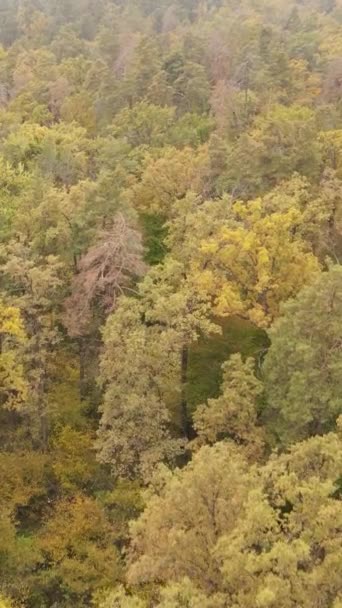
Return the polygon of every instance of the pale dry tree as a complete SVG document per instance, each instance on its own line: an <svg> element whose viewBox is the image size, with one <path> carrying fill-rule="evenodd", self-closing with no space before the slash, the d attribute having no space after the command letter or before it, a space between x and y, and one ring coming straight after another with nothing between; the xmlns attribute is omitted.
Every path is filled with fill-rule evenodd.
<svg viewBox="0 0 342 608"><path fill-rule="evenodd" d="M142 276L146 270L146 265L143 260L143 250L142 237L138 230L132 227L122 213L118 213L113 220L111 228L98 233L97 241L80 259L77 265L77 272L72 280L71 289L71 294L65 302L65 309L64 322L70 335L75 336L84 335L91 321L95 304L106 315L114 310L120 294L133 291L134 280Z"/></svg>

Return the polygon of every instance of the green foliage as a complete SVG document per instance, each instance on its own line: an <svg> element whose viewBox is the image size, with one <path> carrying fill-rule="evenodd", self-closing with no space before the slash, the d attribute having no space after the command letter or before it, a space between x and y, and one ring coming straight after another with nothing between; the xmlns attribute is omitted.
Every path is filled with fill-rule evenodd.
<svg viewBox="0 0 342 608"><path fill-rule="evenodd" d="M177 380L177 344L173 345L169 336L163 334L157 326L149 328L142 322L143 308L138 301L127 298L122 300L116 314L109 318L104 333L105 348L101 363L102 380L107 384L98 441L101 461L112 464L114 475L149 477L156 463L162 459L171 460L181 451L181 443L171 438L169 429L170 417L166 404L168 388ZM135 432L139 427L140 433Z"/></svg>
<svg viewBox="0 0 342 608"><path fill-rule="evenodd" d="M214 446L202 448L185 469L175 471L158 492L150 499L144 512L137 521L132 523L132 540L131 549L133 562L129 570L129 582L158 581L164 582L176 581L185 576L189 576L196 586L213 591L220 585L221 575L213 550L220 536L233 530L237 517L243 515L242 506L248 495L249 488L253 481L254 474L237 449L227 443L218 443Z"/></svg>
<svg viewBox="0 0 342 608"><path fill-rule="evenodd" d="M175 111L171 108L164 108L143 102L141 102L132 108L122 110L117 116L111 130L112 134L116 137L125 137L131 146L158 146L162 144L172 123Z"/></svg>
<svg viewBox="0 0 342 608"><path fill-rule="evenodd" d="M110 593L103 601L101 600L98 605L98 608L145 608L147 604L143 600L136 596L132 596L127 594L122 586L119 586L116 590Z"/></svg>
<svg viewBox="0 0 342 608"><path fill-rule="evenodd" d="M270 418L270 425L282 443L288 443L331 430L342 411L340 380L341 376L342 354L339 336L342 319L342 275L340 266L331 266L328 271L320 275L312 285L301 291L296 300L292 300L283 307L283 315L275 324L270 332L271 346L266 357L263 369L268 403L265 415Z"/></svg>
<svg viewBox="0 0 342 608"><path fill-rule="evenodd" d="M211 598L207 597L192 584L190 580L186 578L179 583L171 584L160 590L158 600L153 604L158 608L218 608L224 605L220 597L215 596ZM97 605L100 608L146 608L151 604L142 598L136 595L132 595L125 592L124 588L120 586L118 589L113 592Z"/></svg>
<svg viewBox="0 0 342 608"><path fill-rule="evenodd" d="M167 230L165 226L165 221L160 216L151 214L142 214L141 218L143 227L145 248L145 257L146 261L149 265L153 265L161 263L166 254L166 248L164 241L167 234Z"/></svg>
<svg viewBox="0 0 342 608"><path fill-rule="evenodd" d="M217 321L222 329L221 333L206 337L202 337L198 342L191 347L189 354L189 362L188 383L186 388L189 407L191 412L200 404L210 398L215 398L219 395L222 378L222 364L234 353L240 352L245 357L254 357L259 363L269 344L267 335L264 331L257 328L249 322L236 317Z"/></svg>
<svg viewBox="0 0 342 608"><path fill-rule="evenodd" d="M124 0L0 0L0 608L83 608L100 605L104 608L340 608L339 562L337 462L341 449L334 429L341 410L340 265L342 253L342 199L341 0Z"/></svg>
<svg viewBox="0 0 342 608"><path fill-rule="evenodd" d="M93 452L93 448L94 438L90 432L80 431L68 426L63 426L53 442L53 449L55 462L52 465L54 473L63 491L71 494L84 489L90 489L94 484L99 483L99 465L94 461Z"/></svg>
<svg viewBox="0 0 342 608"><path fill-rule="evenodd" d="M209 399L207 404L198 406L194 415L194 426L198 436L197 443L214 443L228 437L238 444L245 446L247 451L257 458L263 448L263 434L261 429L257 427L257 401L263 390L262 382L256 378L254 372L255 362L253 358L249 358L243 363L240 353L232 356L223 366L223 381L220 396L216 399Z"/></svg>

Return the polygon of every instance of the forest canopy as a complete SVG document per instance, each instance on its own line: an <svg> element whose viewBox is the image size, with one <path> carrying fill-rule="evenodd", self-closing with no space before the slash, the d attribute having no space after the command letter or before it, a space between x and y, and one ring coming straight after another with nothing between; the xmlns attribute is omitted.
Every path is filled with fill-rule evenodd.
<svg viewBox="0 0 342 608"><path fill-rule="evenodd" d="M342 608L342 268L342 0L0 0L0 608Z"/></svg>

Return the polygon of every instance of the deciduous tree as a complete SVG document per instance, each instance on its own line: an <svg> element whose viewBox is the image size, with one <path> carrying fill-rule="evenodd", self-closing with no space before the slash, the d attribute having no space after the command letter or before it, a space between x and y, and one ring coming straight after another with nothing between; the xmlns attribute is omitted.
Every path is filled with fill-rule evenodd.
<svg viewBox="0 0 342 608"><path fill-rule="evenodd" d="M333 427L338 416L342 411L340 384L342 359L341 327L342 303L342 278L341 267L337 265L319 275L313 284L303 289L296 298L288 302L283 309L283 314L275 323L270 332L271 346L265 360L263 369L268 403L266 416L278 439L283 443L294 441L329 431Z"/></svg>

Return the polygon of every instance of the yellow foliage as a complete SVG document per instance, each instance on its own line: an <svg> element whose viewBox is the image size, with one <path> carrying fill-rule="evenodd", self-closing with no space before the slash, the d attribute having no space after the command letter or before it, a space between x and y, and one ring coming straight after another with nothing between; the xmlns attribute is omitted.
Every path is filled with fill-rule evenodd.
<svg viewBox="0 0 342 608"><path fill-rule="evenodd" d="M293 93L298 104L309 105L313 103L321 93L321 79L319 75L311 72L307 61L303 59L294 58L289 61L289 68L290 66Z"/></svg>
<svg viewBox="0 0 342 608"><path fill-rule="evenodd" d="M238 201L232 205L230 214L213 235L199 244L197 259L193 263L195 281L199 290L207 289L213 298L215 315L223 316L238 314L243 314L262 327L267 327L278 313L281 302L296 294L305 281L310 281L314 274L319 271L319 264L309 247L296 233L302 219L302 215L299 209L294 208L272 213L266 215L261 198L244 203Z"/></svg>
<svg viewBox="0 0 342 608"><path fill-rule="evenodd" d="M100 503L94 499L80 494L75 496L71 499L63 500L56 504L55 511L39 535L38 542L40 548L47 557L53 574L57 578L62 577L64 585L74 593L87 594L94 589L104 587L115 583L120 573L120 559L117 550L114 545L114 536L111 525Z"/></svg>
<svg viewBox="0 0 342 608"><path fill-rule="evenodd" d="M27 505L33 496L42 494L44 491L44 473L47 460L46 456L35 452L11 453L3 453L0 453L0 476L1 480L0 497L0 508L5 508L14 514L17 507Z"/></svg>
<svg viewBox="0 0 342 608"><path fill-rule="evenodd" d="M94 448L94 438L90 432L82 432L67 426L62 429L53 443L54 453L54 457L53 470L63 489L67 491L73 491L91 484L96 477L97 470L99 466L95 459Z"/></svg>
<svg viewBox="0 0 342 608"><path fill-rule="evenodd" d="M0 599L0 608L13 608L13 604L7 599L3 596L1 594Z"/></svg>
<svg viewBox="0 0 342 608"><path fill-rule="evenodd" d="M167 217L173 215L175 201L184 198L188 191L201 192L208 170L208 150L206 145L195 151L189 147L181 150L171 147L165 148L157 159L147 155L141 180L125 194L137 210L152 213L158 212Z"/></svg>
<svg viewBox="0 0 342 608"><path fill-rule="evenodd" d="M3 394L6 407L14 407L25 399L27 394L27 387L24 376L24 369L19 357L20 351L20 347L25 341L25 333L23 323L18 309L12 306L6 306L0 299L0 338L1 342L0 363L0 392Z"/></svg>

